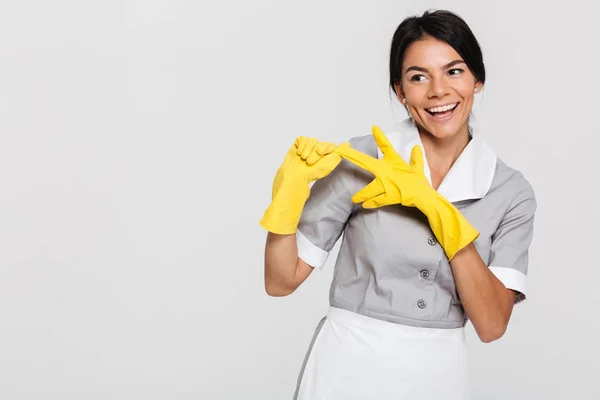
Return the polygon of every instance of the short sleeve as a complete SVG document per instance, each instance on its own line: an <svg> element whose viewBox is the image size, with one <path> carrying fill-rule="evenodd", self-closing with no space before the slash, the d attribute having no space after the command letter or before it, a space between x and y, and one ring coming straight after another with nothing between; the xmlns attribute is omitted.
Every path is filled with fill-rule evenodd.
<svg viewBox="0 0 600 400"><path fill-rule="evenodd" d="M526 283L530 245L532 241L533 232L534 216L537 206L534 191L530 184L523 179L523 183L511 206L502 219L498 228L492 237L489 267L496 277L508 288L517 292L516 302L525 300L527 289Z"/></svg>
<svg viewBox="0 0 600 400"><path fill-rule="evenodd" d="M315 182L311 189L310 195L304 207L296 234L297 238L298 257L312 267L322 269L325 264L330 252L342 234L348 220L354 209L352 198L353 194L362 188L357 186L355 174L358 167L343 159L330 175ZM349 141L351 146L361 151L356 145L356 138Z"/></svg>

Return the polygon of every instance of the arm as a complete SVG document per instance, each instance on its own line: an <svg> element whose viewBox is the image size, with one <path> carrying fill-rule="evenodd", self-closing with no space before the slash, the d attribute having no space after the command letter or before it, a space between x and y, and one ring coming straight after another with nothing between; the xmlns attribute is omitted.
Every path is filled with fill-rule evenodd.
<svg viewBox="0 0 600 400"><path fill-rule="evenodd" d="M485 264L472 242L457 253L450 262L459 295L466 312L482 342L488 343L500 338L505 332L511 315L516 295L514 291L506 288L502 282L495 276Z"/></svg>
<svg viewBox="0 0 600 400"><path fill-rule="evenodd" d="M483 262L473 243L460 250L450 262L459 294L466 312L482 342L489 342L500 338L506 329L515 303L525 298L529 247L532 241L534 216L537 205L534 192L530 184L521 177L520 190L519 190L492 238L489 267Z"/></svg>
<svg viewBox="0 0 600 400"><path fill-rule="evenodd" d="M294 292L307 278L314 269L299 258L297 244L296 235L280 235L269 232L267 237L265 249L265 289L268 295L273 296L286 296Z"/></svg>

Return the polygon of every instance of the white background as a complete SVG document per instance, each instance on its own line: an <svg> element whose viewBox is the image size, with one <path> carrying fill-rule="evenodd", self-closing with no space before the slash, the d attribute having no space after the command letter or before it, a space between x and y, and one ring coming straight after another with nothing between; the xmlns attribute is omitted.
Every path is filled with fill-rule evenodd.
<svg viewBox="0 0 600 400"><path fill-rule="evenodd" d="M257 224L269 202L273 175L296 136L304 135L337 142L369 133L372 124L387 128L406 117L387 91L389 44L401 19L434 8L446 8L463 15L481 43L489 79L475 106L477 131L507 164L523 172L535 189L539 205L531 251L528 300L516 307L507 334L497 342L482 344L467 326L475 399L598 399L600 391L597 381L599 349L600 266L597 257L600 216L597 193L599 64L596 2L577 0L562 3L519 1L292 1L271 0L206 2L142 0L122 2L6 1L0 2L0 399L290 399L314 328L327 309L334 256L325 271L316 273L294 294L285 298L269 298L263 288L263 254L265 233Z"/></svg>

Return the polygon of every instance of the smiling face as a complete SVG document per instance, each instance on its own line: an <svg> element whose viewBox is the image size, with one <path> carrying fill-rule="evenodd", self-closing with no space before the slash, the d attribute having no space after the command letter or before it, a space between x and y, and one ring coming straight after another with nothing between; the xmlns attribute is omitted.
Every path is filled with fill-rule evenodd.
<svg viewBox="0 0 600 400"><path fill-rule="evenodd" d="M413 43L407 48L402 65L401 83L396 85L396 89L399 99L406 99L406 105L409 112L419 126L435 137L441 139L448 138L458 135L468 135L468 119L473 105L475 91L481 89L481 85L476 79L460 55L451 46L444 42L428 36Z"/></svg>

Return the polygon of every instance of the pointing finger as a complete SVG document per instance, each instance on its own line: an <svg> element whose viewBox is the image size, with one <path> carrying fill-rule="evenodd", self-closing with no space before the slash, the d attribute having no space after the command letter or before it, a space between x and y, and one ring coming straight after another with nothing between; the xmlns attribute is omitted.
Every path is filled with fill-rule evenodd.
<svg viewBox="0 0 600 400"><path fill-rule="evenodd" d="M363 153L347 145L348 146L338 146L334 151L339 154L344 158L356 165L374 174L378 170L378 166L379 160Z"/></svg>

